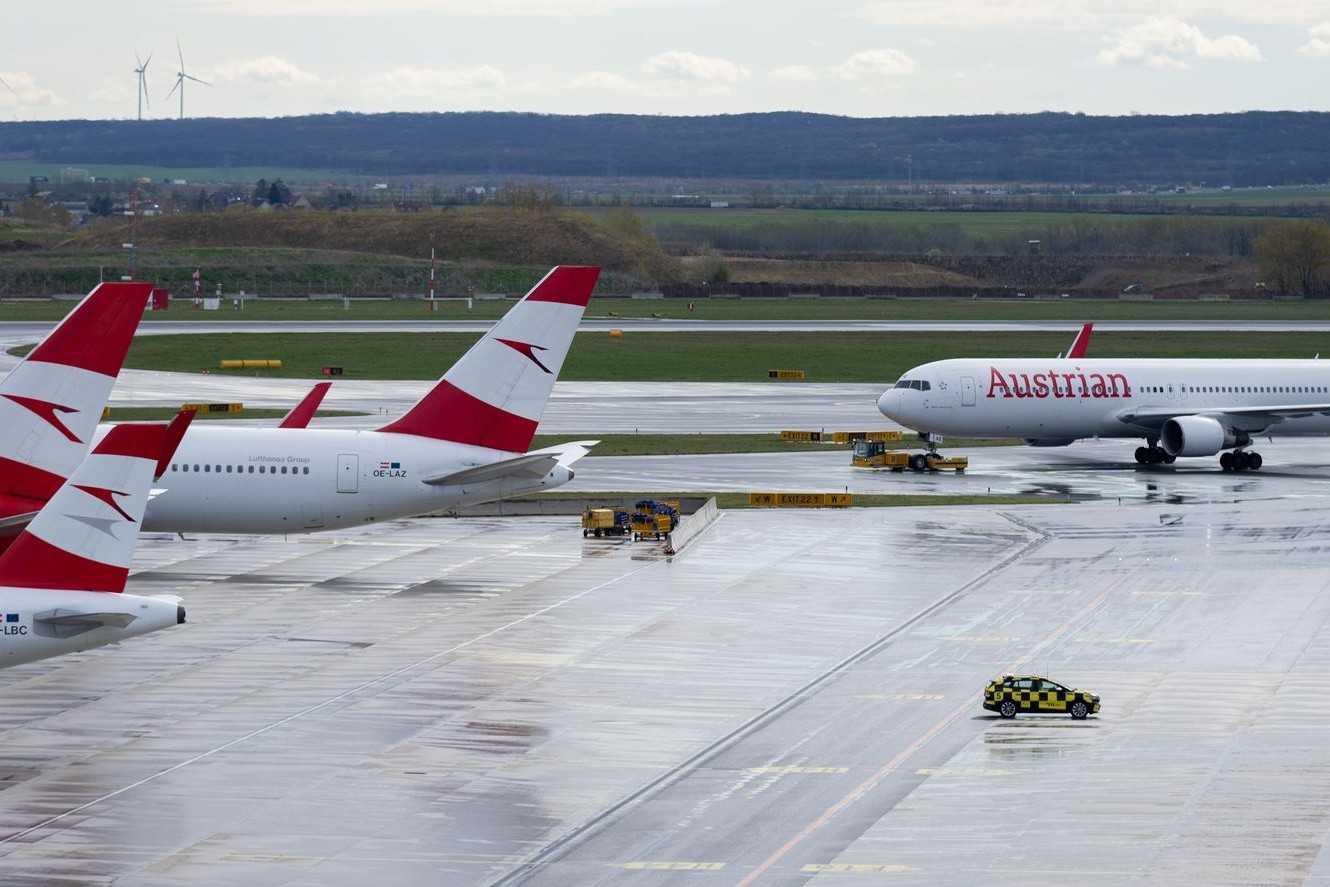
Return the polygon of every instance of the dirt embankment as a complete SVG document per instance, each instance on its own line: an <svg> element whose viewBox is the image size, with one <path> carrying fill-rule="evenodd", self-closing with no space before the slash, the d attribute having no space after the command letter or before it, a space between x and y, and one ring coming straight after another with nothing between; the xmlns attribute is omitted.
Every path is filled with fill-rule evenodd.
<svg viewBox="0 0 1330 887"><path fill-rule="evenodd" d="M1253 263L1240 259L1203 257L1033 256L923 256L909 261L897 257L876 261L863 257L837 259L730 256L724 258L731 283L824 286L903 290L951 290L968 287L983 291L1006 290L1033 294L1063 292L1085 295L1116 296L1126 290L1170 297L1191 298L1207 294L1223 294L1235 297L1259 293Z"/></svg>
<svg viewBox="0 0 1330 887"><path fill-rule="evenodd" d="M429 255L431 245L442 261L486 261L514 265L589 264L666 280L678 275L677 263L656 245L619 237L586 216L569 213L485 210L411 213L379 212L273 212L241 211L206 214L184 214L141 219L136 232L140 247L161 250L206 247L240 247L320 250L418 258ZM89 228L61 244L62 251L94 251L118 249L127 237L123 221Z"/></svg>

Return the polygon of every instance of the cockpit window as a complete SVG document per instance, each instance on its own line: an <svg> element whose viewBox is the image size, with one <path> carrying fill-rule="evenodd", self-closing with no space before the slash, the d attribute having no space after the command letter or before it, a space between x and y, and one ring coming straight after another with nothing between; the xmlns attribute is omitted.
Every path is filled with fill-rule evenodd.
<svg viewBox="0 0 1330 887"><path fill-rule="evenodd" d="M895 384L894 388L901 389L907 389L911 387L911 381L907 379L901 379Z"/></svg>
<svg viewBox="0 0 1330 887"><path fill-rule="evenodd" d="M894 388L901 389L909 389L919 391L927 391L931 390L931 385L928 381L915 379L916 380L901 379L895 384Z"/></svg>

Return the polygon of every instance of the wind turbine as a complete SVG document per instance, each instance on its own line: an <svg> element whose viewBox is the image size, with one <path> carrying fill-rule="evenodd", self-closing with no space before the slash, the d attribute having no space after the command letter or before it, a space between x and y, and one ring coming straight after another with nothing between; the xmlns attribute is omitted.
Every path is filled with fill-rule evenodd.
<svg viewBox="0 0 1330 887"><path fill-rule="evenodd" d="M184 69L183 56L178 39L177 41L177 47L180 64L180 68L177 74L175 84L167 96L168 100L173 93L178 89L180 93L180 119L184 120L184 83L187 79L201 84L211 86L209 83L186 73Z"/></svg>
<svg viewBox="0 0 1330 887"><path fill-rule="evenodd" d="M151 52L146 61L141 60L136 52L135 55L139 66L134 69L138 77L138 120L142 121L142 114L144 103L147 102L150 109L150 102L146 85L145 73L148 65L153 57Z"/></svg>

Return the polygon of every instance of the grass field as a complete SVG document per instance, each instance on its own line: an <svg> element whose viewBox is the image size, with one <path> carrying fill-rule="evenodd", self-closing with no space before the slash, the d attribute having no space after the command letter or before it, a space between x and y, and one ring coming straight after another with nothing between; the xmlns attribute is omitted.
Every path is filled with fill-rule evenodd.
<svg viewBox="0 0 1330 887"><path fill-rule="evenodd" d="M935 359L970 356L1053 356L1065 351L1071 339L1059 333L803 333L786 335L766 333L633 333L617 339L598 333L578 333L560 377L568 381L765 382L768 369L802 369L808 382L889 382L909 368ZM478 337L461 333L332 333L328 334L222 334L140 337L135 340L125 365L137 369L319 379L324 365L342 366L345 379L434 379L441 375ZM1194 357L1307 358L1330 350L1330 336L1313 333L1170 333L1166 338L1154 333L1111 332L1095 335L1089 352L1096 357ZM221 359L275 359L283 360L282 370L219 370Z"/></svg>
<svg viewBox="0 0 1330 887"><path fill-rule="evenodd" d="M713 298L689 301L678 299L631 299L595 297L587 308L587 317L614 320L647 319L750 320L1019 321L1035 320L1066 321L1070 330L1084 321L1249 320L1330 320L1330 300L1170 301L1131 301L1031 298L1004 300L897 299L832 299L810 298L753 299ZM516 303L512 298L476 298L468 312L465 299L439 299L437 310L431 313L425 300L353 299L348 310L339 299L246 299L243 311L234 310L228 297L219 311L195 310L189 300L176 300L167 312L145 313L144 320L156 322L298 321L383 320L496 320ZM0 321L58 321L73 308L74 300L26 300L0 299Z"/></svg>

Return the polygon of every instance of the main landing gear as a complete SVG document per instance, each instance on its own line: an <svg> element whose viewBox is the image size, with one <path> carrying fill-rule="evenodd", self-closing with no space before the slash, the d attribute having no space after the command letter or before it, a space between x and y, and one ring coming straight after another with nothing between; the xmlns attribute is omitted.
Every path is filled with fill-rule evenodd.
<svg viewBox="0 0 1330 887"><path fill-rule="evenodd" d="M1135 459L1138 464L1146 465L1151 464L1172 464L1177 457L1171 455L1151 441L1149 446L1138 447L1135 452Z"/></svg>
<svg viewBox="0 0 1330 887"><path fill-rule="evenodd" d="M1263 460L1259 452L1242 450L1229 451L1220 455L1220 464L1223 471L1234 471L1259 470L1262 466Z"/></svg>

